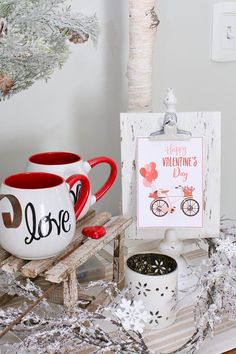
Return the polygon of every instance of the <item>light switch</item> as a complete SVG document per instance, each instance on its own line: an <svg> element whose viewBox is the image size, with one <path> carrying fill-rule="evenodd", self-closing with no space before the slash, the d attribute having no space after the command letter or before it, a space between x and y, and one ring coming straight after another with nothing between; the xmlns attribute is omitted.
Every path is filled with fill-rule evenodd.
<svg viewBox="0 0 236 354"><path fill-rule="evenodd" d="M226 2L222 3L217 3L214 5L213 16L212 43L212 60L221 62L234 61L236 60L236 2Z"/></svg>

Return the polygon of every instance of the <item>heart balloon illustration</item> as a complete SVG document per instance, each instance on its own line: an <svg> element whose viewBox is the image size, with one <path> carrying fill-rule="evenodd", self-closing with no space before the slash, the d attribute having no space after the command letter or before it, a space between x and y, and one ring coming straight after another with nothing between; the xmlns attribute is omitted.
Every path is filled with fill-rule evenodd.
<svg viewBox="0 0 236 354"><path fill-rule="evenodd" d="M147 164L139 170L140 174L143 178L143 183L145 187L151 187L155 179L157 179L158 175L158 172L156 168L156 163L154 162L149 162L151 163Z"/></svg>
<svg viewBox="0 0 236 354"><path fill-rule="evenodd" d="M145 168L141 168L140 171L141 176L145 178L147 172Z"/></svg>

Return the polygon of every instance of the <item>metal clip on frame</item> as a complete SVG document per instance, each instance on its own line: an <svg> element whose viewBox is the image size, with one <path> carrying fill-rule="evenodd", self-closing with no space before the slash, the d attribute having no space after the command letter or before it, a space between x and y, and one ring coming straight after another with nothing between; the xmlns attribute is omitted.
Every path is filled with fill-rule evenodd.
<svg viewBox="0 0 236 354"><path fill-rule="evenodd" d="M192 135L191 132L183 130L178 128L177 123L177 119L176 108L175 108L177 101L177 99L172 88L168 88L167 91L167 96L164 101L164 103L166 106L166 112L164 116L163 125L162 129L158 131L154 132L150 134L150 139L153 140L187 140L191 139Z"/></svg>

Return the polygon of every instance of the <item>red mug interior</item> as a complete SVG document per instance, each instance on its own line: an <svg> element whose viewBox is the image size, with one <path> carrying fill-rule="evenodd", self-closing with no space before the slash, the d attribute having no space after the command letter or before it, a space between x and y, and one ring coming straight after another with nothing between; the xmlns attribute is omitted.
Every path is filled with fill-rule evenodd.
<svg viewBox="0 0 236 354"><path fill-rule="evenodd" d="M61 185L64 181L62 177L50 173L38 172L24 172L26 173L21 173L9 176L4 180L4 184L10 187L21 189L43 189L55 187Z"/></svg>
<svg viewBox="0 0 236 354"><path fill-rule="evenodd" d="M36 164L45 165L61 165L73 163L77 162L81 160L80 156L74 153L68 152L43 152L45 153L40 153L33 155L29 158L29 161Z"/></svg>

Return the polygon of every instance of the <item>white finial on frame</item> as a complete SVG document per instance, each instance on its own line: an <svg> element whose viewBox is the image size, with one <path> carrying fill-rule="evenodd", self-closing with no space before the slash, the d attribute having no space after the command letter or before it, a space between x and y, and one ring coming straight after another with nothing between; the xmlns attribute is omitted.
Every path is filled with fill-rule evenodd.
<svg viewBox="0 0 236 354"><path fill-rule="evenodd" d="M172 88L168 88L167 91L167 95L164 101L164 103L166 107L166 112L171 113L175 113L176 111L176 105L178 101L174 93L174 90Z"/></svg>
<svg viewBox="0 0 236 354"><path fill-rule="evenodd" d="M150 139L155 140L187 140L191 138L191 132L180 129L178 127L177 117L176 110L177 99L172 88L168 88L167 91L167 95L164 101L165 107L166 105L166 110L163 121L163 125L162 129L157 131L150 134Z"/></svg>

